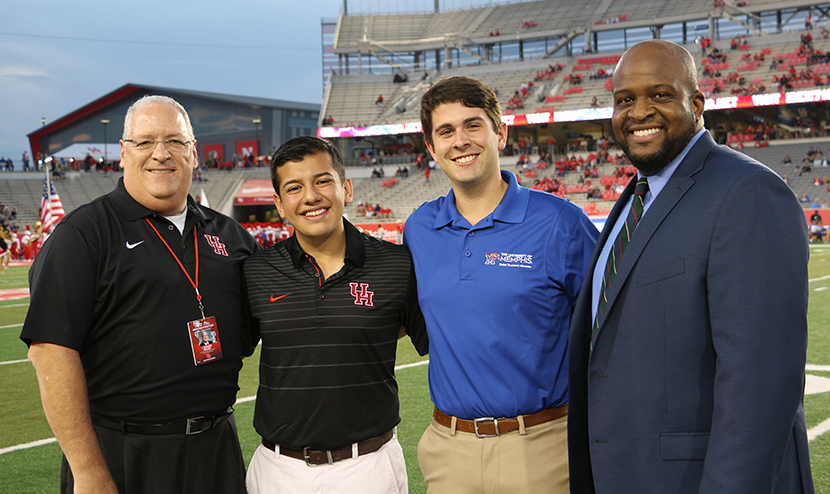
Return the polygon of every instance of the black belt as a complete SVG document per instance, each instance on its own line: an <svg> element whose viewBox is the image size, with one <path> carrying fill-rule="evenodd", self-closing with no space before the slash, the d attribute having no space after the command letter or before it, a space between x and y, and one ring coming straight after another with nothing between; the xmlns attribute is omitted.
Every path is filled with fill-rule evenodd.
<svg viewBox="0 0 830 494"><path fill-rule="evenodd" d="M207 431L226 420L232 415L234 409L230 406L227 410L213 414L208 414L187 418L178 419L168 422L160 423L138 422L128 422L96 415L92 415L92 423L98 426L127 433L152 435L171 434L179 434L192 435Z"/></svg>
<svg viewBox="0 0 830 494"><path fill-rule="evenodd" d="M295 459L303 460L309 465L316 465L329 464L346 459L352 458L352 446L349 445L337 450L327 450L323 451L313 450L308 447L298 450L280 446L280 454ZM393 437L393 431L391 430L380 436L373 437L357 443L358 456L362 456L377 451ZM275 452L275 444L263 438L262 445Z"/></svg>

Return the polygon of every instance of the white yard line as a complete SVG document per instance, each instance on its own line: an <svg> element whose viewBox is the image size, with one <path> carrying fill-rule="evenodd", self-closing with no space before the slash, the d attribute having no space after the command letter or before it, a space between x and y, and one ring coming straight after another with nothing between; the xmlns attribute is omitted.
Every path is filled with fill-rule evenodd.
<svg viewBox="0 0 830 494"><path fill-rule="evenodd" d="M812 442L812 441L830 430L830 417L807 431L808 441Z"/></svg>
<svg viewBox="0 0 830 494"><path fill-rule="evenodd" d="M53 443L57 441L54 437L51 438L35 441L28 443L22 444L0 449L0 455L11 452L21 450Z"/></svg>
<svg viewBox="0 0 830 494"><path fill-rule="evenodd" d="M23 359L21 360L17 360L0 362L0 365L4 365L15 364L19 363L30 362L28 359Z"/></svg>

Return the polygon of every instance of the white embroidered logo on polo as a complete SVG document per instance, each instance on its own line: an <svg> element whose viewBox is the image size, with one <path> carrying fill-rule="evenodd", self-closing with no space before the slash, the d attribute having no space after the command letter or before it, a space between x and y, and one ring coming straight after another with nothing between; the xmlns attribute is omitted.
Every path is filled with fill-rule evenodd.
<svg viewBox="0 0 830 494"><path fill-rule="evenodd" d="M485 260L484 264L487 265L507 267L532 268L533 262L533 255L531 254L503 253L493 252L485 252Z"/></svg>
<svg viewBox="0 0 830 494"><path fill-rule="evenodd" d="M214 250L215 254L224 256L229 257L224 244L220 240L218 236L212 236L205 233L205 237L208 243Z"/></svg>
<svg viewBox="0 0 830 494"><path fill-rule="evenodd" d="M372 300L374 293L373 291L369 291L369 287L368 283L362 283L350 282L350 294L355 298L354 305L361 305L370 307L374 307Z"/></svg>
<svg viewBox="0 0 830 494"><path fill-rule="evenodd" d="M131 244L128 240L126 243L126 248L130 250L134 249L134 248L143 243L144 243L145 240L141 240L141 241Z"/></svg>

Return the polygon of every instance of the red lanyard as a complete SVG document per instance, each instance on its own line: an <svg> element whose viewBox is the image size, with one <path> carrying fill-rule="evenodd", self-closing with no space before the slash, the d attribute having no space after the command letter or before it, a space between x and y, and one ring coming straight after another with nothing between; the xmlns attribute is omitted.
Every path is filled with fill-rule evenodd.
<svg viewBox="0 0 830 494"><path fill-rule="evenodd" d="M194 247L196 264L195 275L195 283L194 281L184 267L180 260L149 219L145 217L145 219L161 240L175 259L195 290L199 307L203 320L205 319L201 295L198 289L199 277L199 258L196 227L194 225Z"/></svg>

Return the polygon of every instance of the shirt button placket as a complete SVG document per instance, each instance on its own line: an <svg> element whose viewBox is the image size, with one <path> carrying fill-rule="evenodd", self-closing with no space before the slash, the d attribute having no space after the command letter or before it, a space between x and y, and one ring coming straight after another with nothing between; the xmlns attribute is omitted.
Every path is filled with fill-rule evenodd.
<svg viewBox="0 0 830 494"><path fill-rule="evenodd" d="M469 280L474 279L475 260L473 254L474 249L473 238L475 235L475 231L470 231L465 234L462 247L461 268L460 278L463 280Z"/></svg>

